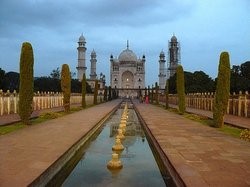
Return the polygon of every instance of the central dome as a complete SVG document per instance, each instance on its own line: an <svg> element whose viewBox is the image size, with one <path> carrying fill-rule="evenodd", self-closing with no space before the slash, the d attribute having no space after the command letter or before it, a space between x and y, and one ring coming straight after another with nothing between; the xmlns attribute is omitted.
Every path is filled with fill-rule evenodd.
<svg viewBox="0 0 250 187"><path fill-rule="evenodd" d="M137 57L132 50L131 50L127 48L128 49L123 50L120 54L118 58L119 61L122 62L135 62L137 61Z"/></svg>

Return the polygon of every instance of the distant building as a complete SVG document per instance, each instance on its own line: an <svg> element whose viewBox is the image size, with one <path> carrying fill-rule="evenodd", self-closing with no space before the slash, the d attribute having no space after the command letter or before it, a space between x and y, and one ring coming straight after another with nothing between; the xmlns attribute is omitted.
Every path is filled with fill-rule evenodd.
<svg viewBox="0 0 250 187"><path fill-rule="evenodd" d="M135 89L145 88L145 55L142 56L142 59L138 59L134 52L133 51L129 49L129 44L127 41L127 48L121 52L118 58L114 58L112 54L111 53L110 60L110 84L112 88L116 88L123 89L125 90L119 90L119 96L124 97L134 97L138 96L138 90L132 90Z"/></svg>
<svg viewBox="0 0 250 187"><path fill-rule="evenodd" d="M170 42L169 41L168 48L168 57L169 55L168 62L168 66L169 74L170 78L172 76L176 73L176 69L178 65L179 63L180 65L180 45L175 35L173 35Z"/></svg>
<svg viewBox="0 0 250 187"><path fill-rule="evenodd" d="M84 75L85 73L88 84L90 85L92 90L94 90L95 84L95 80L98 80L98 86L102 91L99 91L99 93L103 93L103 91L102 89L105 87L105 74L104 76L101 72L99 79L98 79L96 71L96 65L97 61L96 56L97 56L95 51L93 50L91 53L90 57L91 57L90 61L91 63L90 74L90 78L87 78L86 71L87 67L86 66L86 52L87 48L85 47L86 41L83 35L83 33L79 38L77 50L78 50L78 66L76 67L77 71L77 77L79 81L81 81L83 77L83 73Z"/></svg>
<svg viewBox="0 0 250 187"><path fill-rule="evenodd" d="M159 56L159 76L158 74L159 80L159 87L160 89L164 89L165 88L166 76L165 61L166 63L165 56L165 55L163 51L162 50Z"/></svg>

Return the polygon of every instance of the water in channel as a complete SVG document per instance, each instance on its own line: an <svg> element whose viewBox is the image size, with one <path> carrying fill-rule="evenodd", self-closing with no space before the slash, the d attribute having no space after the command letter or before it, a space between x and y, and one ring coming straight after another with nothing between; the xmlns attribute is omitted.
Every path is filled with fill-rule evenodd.
<svg viewBox="0 0 250 187"><path fill-rule="evenodd" d="M112 172L107 169L107 163L111 160L112 148L115 142L115 138L123 109L118 109L105 123L102 130L95 140L92 141L86 149L82 157L76 166L65 180L62 186L66 187L79 186L120 186L118 187L127 186L131 187L146 186L158 186L156 187L166 186L160 172L156 162L149 146L147 140L136 115L135 110L129 109L129 114L126 130L126 138L122 142L125 148L121 154L120 159L124 167L118 171Z"/></svg>

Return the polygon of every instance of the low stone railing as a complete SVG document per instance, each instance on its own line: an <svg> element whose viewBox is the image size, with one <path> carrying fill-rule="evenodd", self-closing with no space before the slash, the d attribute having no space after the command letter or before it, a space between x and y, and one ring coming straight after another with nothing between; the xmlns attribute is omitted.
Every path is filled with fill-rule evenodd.
<svg viewBox="0 0 250 187"><path fill-rule="evenodd" d="M38 110L64 106L63 105L63 97L62 93L46 92L40 92L42 93L36 92L38 93L34 93L33 102L33 110ZM13 94L8 91L4 93L1 89L0 91L0 116L3 115L15 113L19 112L18 111L18 95L14 90ZM77 93L72 93L71 95L70 102L72 105L75 104L81 104L81 100L82 98L81 94ZM93 95L86 95L86 103L88 104L92 104L93 102ZM100 102L103 100L103 96L98 95L98 102Z"/></svg>
<svg viewBox="0 0 250 187"><path fill-rule="evenodd" d="M230 95L230 98L228 102L227 114L229 114L244 117L250 117L250 96L247 91L243 94L241 91L239 94L235 94ZM185 99L186 103L186 107L194 108L204 110L212 111L213 107L214 95L215 97L214 93L190 93L192 94L187 94ZM178 98L176 94L169 94L169 104L172 104L177 105L178 103ZM160 94L159 99L160 102L165 102L165 96Z"/></svg>

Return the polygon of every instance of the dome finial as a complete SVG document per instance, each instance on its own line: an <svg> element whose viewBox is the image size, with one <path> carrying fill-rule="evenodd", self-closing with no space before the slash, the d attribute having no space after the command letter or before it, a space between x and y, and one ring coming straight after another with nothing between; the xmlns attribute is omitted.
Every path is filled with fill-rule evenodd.
<svg viewBox="0 0 250 187"><path fill-rule="evenodd" d="M129 40L127 40L127 49L129 49Z"/></svg>

